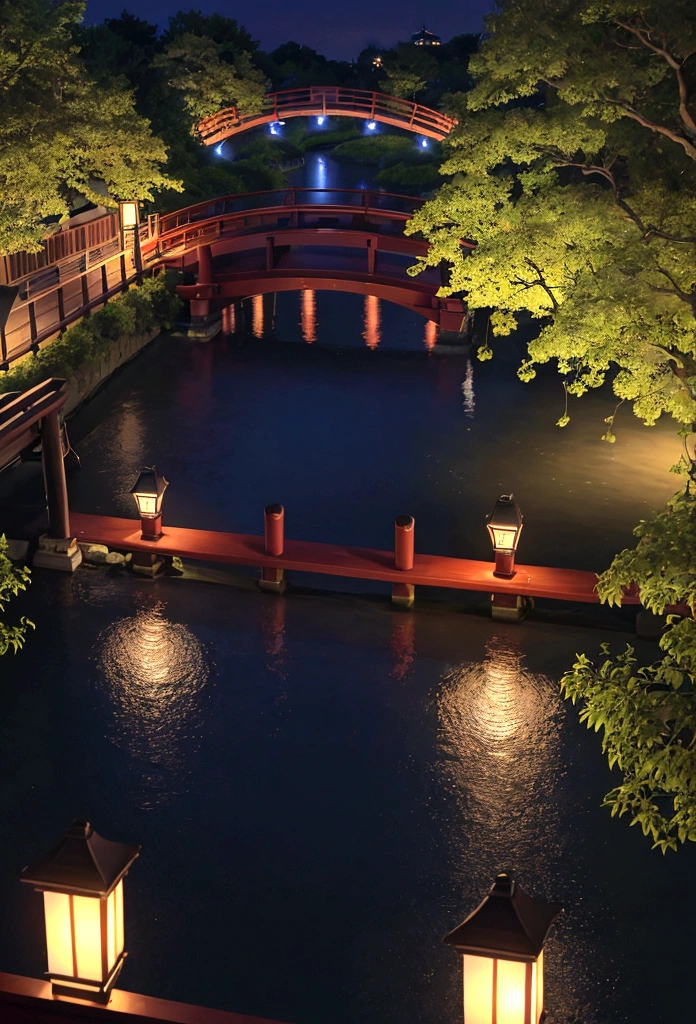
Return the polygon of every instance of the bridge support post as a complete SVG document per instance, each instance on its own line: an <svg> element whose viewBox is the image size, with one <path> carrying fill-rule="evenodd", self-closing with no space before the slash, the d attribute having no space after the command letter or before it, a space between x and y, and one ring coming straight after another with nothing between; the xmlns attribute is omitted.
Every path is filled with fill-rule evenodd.
<svg viewBox="0 0 696 1024"><path fill-rule="evenodd" d="M395 568L401 571L408 571L413 569L414 563L415 532L415 521L413 517L405 515L396 516L394 523L395 531L394 562ZM392 583L392 603L407 608L412 608L415 600L415 585L410 583Z"/></svg>
<svg viewBox="0 0 696 1024"><path fill-rule="evenodd" d="M283 554L284 546L284 507L279 504L269 504L264 510L264 541L266 553L274 557L279 557ZM259 582L260 589L281 594L286 590L287 582L284 577L284 569L263 567L261 571L261 578Z"/></svg>
<svg viewBox="0 0 696 1024"><path fill-rule="evenodd" d="M491 593L491 614L493 619L498 621L517 622L521 621L533 605L533 599L509 593Z"/></svg>
<svg viewBox="0 0 696 1024"><path fill-rule="evenodd" d="M211 312L209 299L191 299L190 304L191 320L188 332L189 337L199 341L207 341L219 333L221 329L221 312ZM212 253L210 245L197 246L197 285L210 285L214 283Z"/></svg>
<svg viewBox="0 0 696 1024"><path fill-rule="evenodd" d="M74 537L70 536L70 522L59 412L55 411L44 417L42 421L42 459L48 511L49 526L48 533L40 536L38 549L33 556L33 565L37 567L58 569L62 571L73 572L82 561L82 553Z"/></svg>

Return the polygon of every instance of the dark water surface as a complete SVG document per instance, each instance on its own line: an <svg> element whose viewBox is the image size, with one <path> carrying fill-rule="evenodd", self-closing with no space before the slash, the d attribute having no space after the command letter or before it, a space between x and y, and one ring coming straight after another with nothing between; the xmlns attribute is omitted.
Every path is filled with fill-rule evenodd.
<svg viewBox="0 0 696 1024"><path fill-rule="evenodd" d="M72 577L36 571L30 592L11 608L29 613L38 626L22 653L2 659L0 737L0 967L36 977L44 970L41 900L16 881L23 865L55 843L72 816L87 816L106 837L144 844L126 884L127 961L123 988L305 1024L452 1024L461 1019L460 964L441 938L480 901L498 870L512 870L529 892L566 906L546 949L547 1003L556 1024L652 1024L690 1019L693 850L662 858L639 833L599 807L613 781L594 736L558 698L558 680L579 650L594 653L606 638L621 648L628 635L532 620L511 627L459 611L459 604L421 604L413 614L391 609L383 585L336 583L345 590L371 591L374 597L260 594L241 578L237 587L174 579L144 581L102 568L84 568ZM155 462L169 479L164 518L171 524L260 533L264 504L281 501L292 537L389 548L395 514L414 514L419 550L489 559L484 520L498 494L513 489L525 513L520 560L600 570L630 538L632 526L676 489L668 469L679 453L669 423L646 429L625 414L612 447L599 440L614 401L600 393L573 404L565 431L552 426L563 410L562 389L551 372L524 386L513 376L522 342L503 345L492 363L471 362L465 353L427 352L434 338L414 314L357 296L302 293L248 303L244 329L203 346L162 336L75 418L70 431L84 468L69 475L73 509L134 516L130 489L139 465ZM36 512L41 504L40 466L25 465L0 477L0 496Z"/></svg>

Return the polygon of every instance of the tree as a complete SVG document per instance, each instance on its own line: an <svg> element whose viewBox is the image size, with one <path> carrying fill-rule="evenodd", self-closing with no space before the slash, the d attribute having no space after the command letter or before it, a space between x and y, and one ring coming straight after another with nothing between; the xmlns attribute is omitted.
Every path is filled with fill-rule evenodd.
<svg viewBox="0 0 696 1024"><path fill-rule="evenodd" d="M48 231L47 219L65 217L79 197L91 202L113 204L122 199L151 199L159 189L178 186L160 170L167 154L162 143L152 135L148 122L136 114L131 93L120 82L100 88L87 76L71 34L81 20L84 4L79 0L0 0L0 254L6 254L23 250L36 251Z"/></svg>
<svg viewBox="0 0 696 1024"><path fill-rule="evenodd" d="M168 68L168 81L170 86L181 91L186 108L195 125L198 121L227 107L235 106L241 114L259 113L262 108L266 92L266 81L263 73L253 66L250 54L243 52L230 61L224 58L224 45L215 42L207 37L185 33L174 38L167 47L164 55L156 59L157 65Z"/></svg>
<svg viewBox="0 0 696 1024"><path fill-rule="evenodd" d="M615 367L614 390L648 424L667 411L683 424L696 422L696 346L694 342L696 298L696 157L688 111L695 104L685 84L696 31L696 13L688 3L646 5L641 13L625 4L569 0L525 0L504 5L491 26L493 34L470 64L479 81L473 91L450 104L460 121L448 142L451 154L441 170L455 178L413 218L408 231L422 231L432 244L429 255L413 272L446 259L452 264L451 285L443 293L464 292L471 307L493 307L492 326L498 336L511 333L521 312L529 313L543 324L519 373L523 380L533 379L536 364L555 360L571 395L602 385ZM460 245L463 237L477 242L471 257ZM611 422L605 439L614 437Z"/></svg>
<svg viewBox="0 0 696 1024"><path fill-rule="evenodd" d="M582 654L560 683L565 696L582 705L581 718L592 729L603 732L602 746L611 764L623 773L623 781L604 798L613 815L629 815L663 852L687 841L696 841L696 622L692 616L696 611L696 498L688 487L671 498L665 509L639 524L634 532L639 538L636 548L619 553L608 570L599 577L598 593L608 604L620 604L626 587L638 584L643 605L658 615L680 607L691 615L668 615L669 627L659 639L664 658L650 666L639 668L632 646L616 657L610 656L609 645L601 645L605 659L600 666Z"/></svg>
<svg viewBox="0 0 696 1024"><path fill-rule="evenodd" d="M385 65L386 77L381 84L383 90L397 97L415 100L416 96L428 83L436 78L438 73L438 62L435 56L412 44L400 43L395 54L391 51L385 55Z"/></svg>
<svg viewBox="0 0 696 1024"><path fill-rule="evenodd" d="M685 439L686 455L676 470L693 472L696 410L696 9L690 0L644 0L505 0L488 24L489 36L469 65L478 82L468 95L451 98L447 107L460 121L448 142L450 155L441 170L453 179L411 220L408 233L423 232L431 244L428 256L412 273L447 259L452 267L450 285L440 293L464 292L470 307L492 307L491 326L498 337L510 334L523 313L537 320L540 327L518 372L523 381L534 378L537 363L556 362L565 392L578 396L609 381L620 404L626 403L649 425L665 413L672 415ZM675 616L661 639L662 660L647 668L637 668L633 649L597 665L583 654L562 681L565 695L582 703L582 720L603 734L603 748L624 779L605 799L614 814L628 814L663 851L696 837L696 719L693 693L696 680L696 626L692 618ZM695 611L696 507L687 487L652 519L638 525L636 550L622 552L600 578L597 590L603 600L620 604L624 586L638 583L644 605L660 614L679 604ZM614 442L614 416L609 416L603 440ZM461 245L463 238L477 243L470 256ZM492 350L485 344L478 355L489 359ZM569 422L566 408L558 420L559 427Z"/></svg>
<svg viewBox="0 0 696 1024"><path fill-rule="evenodd" d="M4 535L0 535L0 612L4 613L7 601L20 592L26 589L29 579L30 573L28 569L15 567L7 556L8 546ZM0 656L6 654L11 647L15 653L23 646L28 628L34 628L34 624L25 616L21 616L19 624L11 626L0 620Z"/></svg>

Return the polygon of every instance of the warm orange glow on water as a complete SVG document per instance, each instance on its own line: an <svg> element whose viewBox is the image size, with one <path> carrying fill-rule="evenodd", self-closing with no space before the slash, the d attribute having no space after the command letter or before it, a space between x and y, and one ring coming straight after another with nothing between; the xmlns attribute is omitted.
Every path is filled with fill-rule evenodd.
<svg viewBox="0 0 696 1024"><path fill-rule="evenodd" d="M393 613L390 642L393 659L393 665L390 675L398 681L403 681L407 674L416 655L415 636L415 616L411 613Z"/></svg>
<svg viewBox="0 0 696 1024"><path fill-rule="evenodd" d="M434 321L426 320L425 322L424 339L424 345L427 351L433 351L437 341L437 325Z"/></svg>
<svg viewBox="0 0 696 1024"><path fill-rule="evenodd" d="M233 334L236 329L236 309L234 304L231 304L223 308L222 313L222 325L223 333L228 334Z"/></svg>
<svg viewBox="0 0 696 1024"><path fill-rule="evenodd" d="M368 347L373 350L377 348L381 340L380 327L381 321L379 299L375 296L365 295L364 318L364 328L363 337Z"/></svg>
<svg viewBox="0 0 696 1024"><path fill-rule="evenodd" d="M556 791L560 770L560 732L563 710L555 682L526 670L516 641L503 634L489 640L484 662L465 664L451 672L442 682L438 703L443 770L466 811L469 860L476 849L484 858L496 860L504 851L509 863L539 861L539 819L544 819L544 859L561 856L565 837L557 833L556 826L559 816Z"/></svg>
<svg viewBox="0 0 696 1024"><path fill-rule="evenodd" d="M316 294L314 290L308 289L304 289L301 294L301 327L303 340L307 343L314 343L316 340L317 324L316 315Z"/></svg>
<svg viewBox="0 0 696 1024"><path fill-rule="evenodd" d="M263 295L256 295L252 297L252 332L255 338L261 339L264 334L264 312Z"/></svg>
<svg viewBox="0 0 696 1024"><path fill-rule="evenodd" d="M142 796L145 807L160 802L160 795L151 791L159 788L158 772L167 772L162 789L162 800L175 796L175 777L184 773L183 740L196 735L197 721L209 672L205 651L195 635L183 625L169 621L164 614L164 605L158 604L149 609L138 611L134 616L118 620L106 629L98 639L97 659L104 688L113 705L112 711L117 741L128 749L135 762L149 766L150 773L144 781Z"/></svg>

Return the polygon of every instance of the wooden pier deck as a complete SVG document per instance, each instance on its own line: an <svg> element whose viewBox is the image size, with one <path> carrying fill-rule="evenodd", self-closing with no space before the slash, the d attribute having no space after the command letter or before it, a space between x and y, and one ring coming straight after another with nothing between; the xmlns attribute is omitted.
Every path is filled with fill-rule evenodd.
<svg viewBox="0 0 696 1024"><path fill-rule="evenodd" d="M263 537L167 526L158 542L142 540L139 520L71 513L71 534L81 542L101 543L120 551L156 553L201 561L280 569L397 583L553 599L570 602L599 603L595 588L597 577L594 572L518 564L514 578L510 580L493 577L493 561L488 562L415 553L413 570L394 569L394 552L286 539L282 556L274 557L265 553ZM641 601L636 593L624 597L624 604L638 605Z"/></svg>

